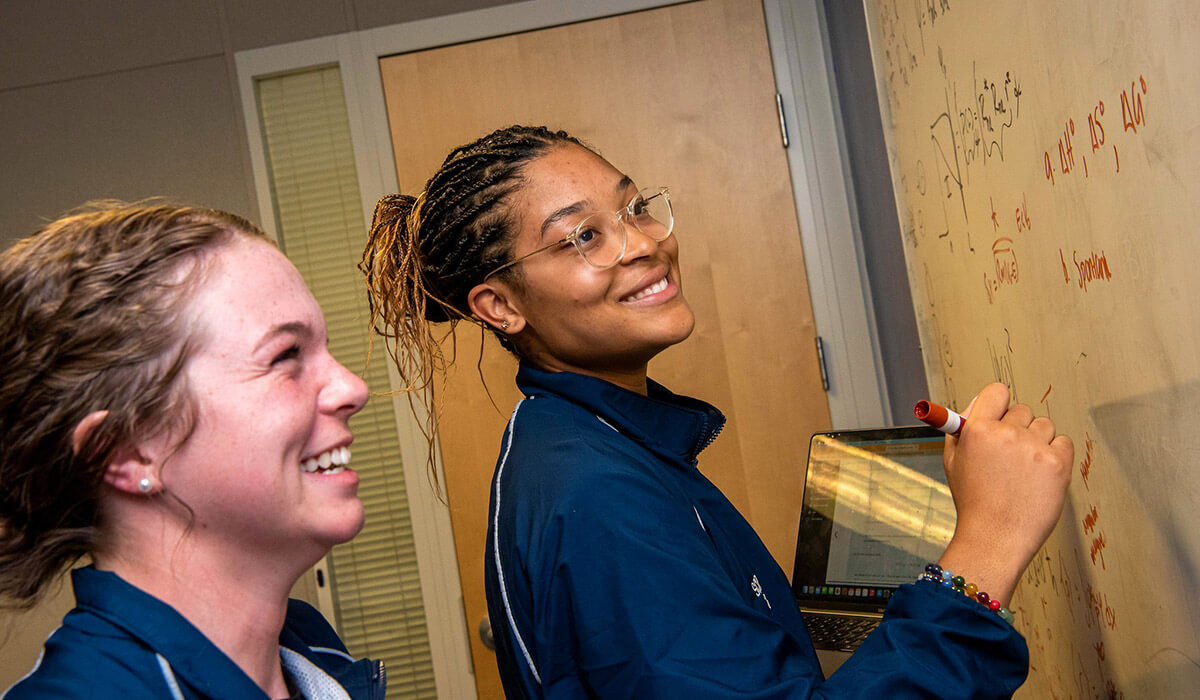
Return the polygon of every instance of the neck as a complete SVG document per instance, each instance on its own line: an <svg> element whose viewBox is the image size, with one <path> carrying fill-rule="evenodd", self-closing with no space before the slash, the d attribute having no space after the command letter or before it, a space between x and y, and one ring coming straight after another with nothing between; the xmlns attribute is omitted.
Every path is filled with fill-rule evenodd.
<svg viewBox="0 0 1200 700"><path fill-rule="evenodd" d="M298 567L294 560L290 565L259 553L254 555L205 542L201 532L180 532L159 521L156 525L124 528L108 539L114 544L93 556L96 568L114 572L129 583L169 604L233 661L270 697L287 697L289 693L283 675L278 646L291 588L307 567ZM146 533L162 533L158 537Z"/></svg>
<svg viewBox="0 0 1200 700"><path fill-rule="evenodd" d="M522 361L544 371L553 372L570 372L601 379L627 390L643 395L648 395L648 362L654 356L624 357L610 357L600 361L590 358L577 359L570 357L564 359L544 350L532 352L527 349L520 354Z"/></svg>
<svg viewBox="0 0 1200 700"><path fill-rule="evenodd" d="M644 364L637 368L625 370L617 369L609 369L597 370L567 366L558 366L542 364L534 364L540 369L550 372L571 372L601 379L627 390L643 395L648 395L647 366Z"/></svg>

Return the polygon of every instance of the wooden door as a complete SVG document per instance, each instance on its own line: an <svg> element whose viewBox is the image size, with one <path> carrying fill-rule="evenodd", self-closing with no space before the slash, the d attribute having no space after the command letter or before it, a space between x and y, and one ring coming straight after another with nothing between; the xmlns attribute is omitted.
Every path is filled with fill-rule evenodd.
<svg viewBox="0 0 1200 700"><path fill-rule="evenodd" d="M730 424L703 456L700 466L750 521L786 572L791 573L808 437L831 422L815 356L815 330L788 168L778 132L773 78L761 5L757 0L705 0L686 4L384 58L380 62L401 192L417 193L451 148L512 123L543 124L568 130L642 185L669 185L676 207L683 289L698 318L692 337L651 362L650 375L675 391L708 400L726 412ZM482 645L475 630L486 614L483 569L489 486L504 426L519 395L513 381L517 363L489 337L464 324L458 330L456 363L438 397L440 443L480 698L502 697L493 654ZM482 347L482 380L476 368Z"/></svg>

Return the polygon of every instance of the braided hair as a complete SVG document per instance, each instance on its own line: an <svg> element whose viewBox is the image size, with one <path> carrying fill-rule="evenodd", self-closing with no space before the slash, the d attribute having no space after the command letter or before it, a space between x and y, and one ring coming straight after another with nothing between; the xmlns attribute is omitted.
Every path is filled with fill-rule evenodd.
<svg viewBox="0 0 1200 700"><path fill-rule="evenodd" d="M418 394L425 409L423 431L430 442L431 469L433 424L429 386L435 376L443 376L448 363L435 336L433 323L450 322L449 335L460 320L476 323L493 332L504 348L517 355L518 351L506 335L473 317L467 295L490 271L510 261L514 225L508 198L522 186L523 167L556 146L570 144L587 147L566 132L520 125L500 129L453 150L417 197L401 194L386 195L376 206L367 244L359 266L367 281L372 329L385 339L388 354L395 363L407 393ZM520 284L520 272L509 267L497 275L514 285Z"/></svg>

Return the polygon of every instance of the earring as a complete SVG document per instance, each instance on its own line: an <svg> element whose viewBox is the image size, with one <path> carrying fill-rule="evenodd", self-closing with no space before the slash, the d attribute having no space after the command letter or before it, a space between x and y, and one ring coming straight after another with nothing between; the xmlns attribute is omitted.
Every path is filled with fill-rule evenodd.
<svg viewBox="0 0 1200 700"><path fill-rule="evenodd" d="M506 319L504 322L503 320L501 326L502 330L507 331L509 327L509 323Z"/></svg>
<svg viewBox="0 0 1200 700"><path fill-rule="evenodd" d="M154 482L148 477L144 477L138 481L137 486L138 491L143 494L149 494L154 486Z"/></svg>

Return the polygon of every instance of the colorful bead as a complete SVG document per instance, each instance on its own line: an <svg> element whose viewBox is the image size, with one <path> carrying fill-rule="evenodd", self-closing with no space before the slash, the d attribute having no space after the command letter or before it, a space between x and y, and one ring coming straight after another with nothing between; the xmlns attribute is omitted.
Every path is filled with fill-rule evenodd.
<svg viewBox="0 0 1200 700"><path fill-rule="evenodd" d="M1010 625L1014 623L1014 614L1008 609L1002 606L998 600L992 600L986 592L979 590L977 584L966 582L964 577L955 575L948 569L943 569L939 564L928 564L922 574L918 577L918 581L939 582L973 599L995 613Z"/></svg>

